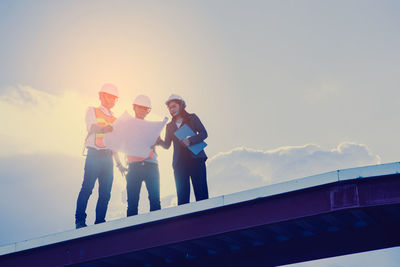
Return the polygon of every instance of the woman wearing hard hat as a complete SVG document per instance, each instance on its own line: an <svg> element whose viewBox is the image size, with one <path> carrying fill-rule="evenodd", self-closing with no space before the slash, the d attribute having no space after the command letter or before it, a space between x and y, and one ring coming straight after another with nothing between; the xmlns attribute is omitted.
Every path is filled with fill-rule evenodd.
<svg viewBox="0 0 400 267"><path fill-rule="evenodd" d="M170 147L172 142L174 147L173 158L173 165L178 201L178 206L190 202L190 179L192 182L196 201L208 199L208 189L206 177L206 167L205 162L208 158L203 150L196 155L188 149L189 146L200 143L207 138L208 134L204 126L196 114L190 114L185 110L186 104L181 96L173 94L167 99L166 104L172 117L172 121L167 124L166 129L165 140L158 139L157 144L167 149ZM191 128L196 135L179 140L174 134L177 130L185 124Z"/></svg>

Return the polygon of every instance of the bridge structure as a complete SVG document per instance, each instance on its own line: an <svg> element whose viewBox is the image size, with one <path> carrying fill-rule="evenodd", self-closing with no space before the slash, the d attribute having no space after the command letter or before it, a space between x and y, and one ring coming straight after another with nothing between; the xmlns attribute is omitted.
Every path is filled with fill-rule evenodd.
<svg viewBox="0 0 400 267"><path fill-rule="evenodd" d="M400 246L400 162L334 171L209 199L78 229L0 247L0 266L82 266L142 266L147 267L162 266L273 266Z"/></svg>

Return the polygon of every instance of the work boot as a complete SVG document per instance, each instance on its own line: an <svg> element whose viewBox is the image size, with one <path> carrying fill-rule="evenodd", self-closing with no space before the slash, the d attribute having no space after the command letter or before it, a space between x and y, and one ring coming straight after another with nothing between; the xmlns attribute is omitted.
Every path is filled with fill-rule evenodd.
<svg viewBox="0 0 400 267"><path fill-rule="evenodd" d="M81 221L77 221L76 223L75 221L76 229L82 228L87 226L85 222Z"/></svg>

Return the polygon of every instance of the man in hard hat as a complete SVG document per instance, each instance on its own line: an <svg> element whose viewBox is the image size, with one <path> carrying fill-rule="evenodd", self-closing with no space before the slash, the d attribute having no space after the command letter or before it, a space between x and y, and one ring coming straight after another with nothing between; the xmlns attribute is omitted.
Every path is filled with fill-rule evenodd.
<svg viewBox="0 0 400 267"><path fill-rule="evenodd" d="M154 147L147 158L144 158L131 155L127 155L128 168L128 172L126 176L127 186L127 199L128 205L127 212L127 216L138 215L138 210L139 196L143 180L145 182L148 192L148 196L150 204L150 211L158 210L161 209L160 200L160 178L157 157ZM138 95L133 102L133 108L136 118L139 119L144 120L151 110L151 102L149 97L144 95Z"/></svg>
<svg viewBox="0 0 400 267"><path fill-rule="evenodd" d="M196 114L192 113L191 114L186 111L186 104L184 100L180 95L172 94L165 103L172 117L172 121L167 124L165 138L163 141L160 137L157 141L157 144L162 146L167 150L173 142L174 149L173 154L173 165L178 201L178 206L190 202L190 180L192 183L196 201L208 199L208 189L206 175L206 167L205 162L208 158L203 150L196 155L189 150L188 146L200 143L205 140L208 136L206 129ZM180 140L173 134L186 123L193 131L195 135Z"/></svg>
<svg viewBox="0 0 400 267"><path fill-rule="evenodd" d="M96 209L96 215L95 224L105 222L105 218L113 181L113 154L118 166L122 166L119 160L118 155L106 147L103 140L105 135L113 130L112 124L116 119L111 111L118 97L118 89L114 84L105 83L99 92L99 97L101 104L99 107L88 107L86 114L86 123L88 134L84 144L87 149L87 153L84 170L84 176L82 186L78 196L75 217L76 229L86 226L86 207L96 181L98 179L99 191Z"/></svg>

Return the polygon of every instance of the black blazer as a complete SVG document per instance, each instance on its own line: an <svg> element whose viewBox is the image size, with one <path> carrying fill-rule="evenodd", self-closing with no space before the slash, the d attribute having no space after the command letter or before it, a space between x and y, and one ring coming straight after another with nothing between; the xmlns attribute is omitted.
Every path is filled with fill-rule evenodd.
<svg viewBox="0 0 400 267"><path fill-rule="evenodd" d="M186 147L182 144L174 134L178 128L174 119L166 125L166 132L164 142L162 140L158 143L166 149L170 147L172 142L174 147L173 158L173 165L172 163L174 169L183 165L181 164L186 164L185 159L190 158L197 158L206 160L207 156L203 150L196 155L195 155ZM197 134L189 138L189 141L191 145L199 143L206 139L208 136L207 132L204 126L201 122L197 115L193 113L194 114L185 113L183 117L184 117L181 127L186 124Z"/></svg>

